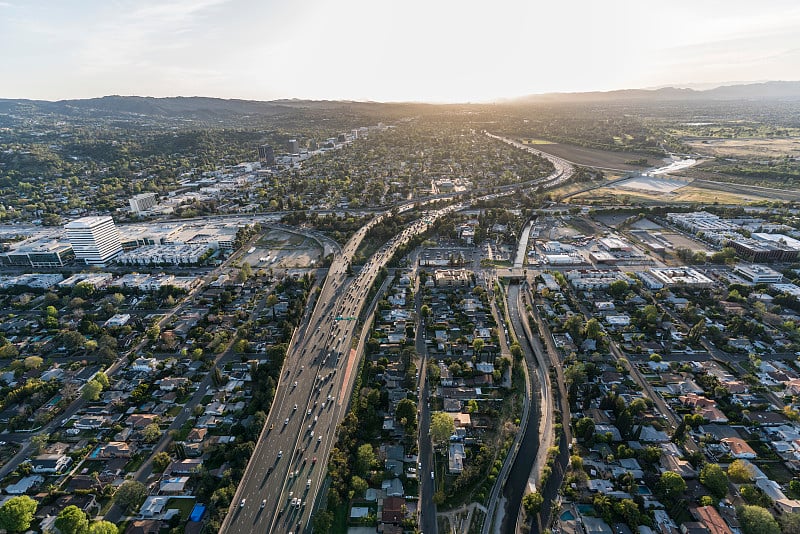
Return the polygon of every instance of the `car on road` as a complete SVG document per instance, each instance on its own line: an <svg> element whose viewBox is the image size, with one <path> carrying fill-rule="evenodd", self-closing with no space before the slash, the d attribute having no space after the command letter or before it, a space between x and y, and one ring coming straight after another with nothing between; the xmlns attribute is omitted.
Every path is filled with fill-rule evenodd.
<svg viewBox="0 0 800 534"><path fill-rule="evenodd" d="M283 454L283 451L281 450L279 450L277 457L278 459L282 458Z"/></svg>
<svg viewBox="0 0 800 534"><path fill-rule="evenodd" d="M242 508L245 506L246 500L247 499L242 499L240 503L239 507Z"/></svg>
<svg viewBox="0 0 800 534"><path fill-rule="evenodd" d="M289 418L286 418L284 422L284 426L288 425L289 421Z"/></svg>
<svg viewBox="0 0 800 534"><path fill-rule="evenodd" d="M293 411L296 411L298 407L298 405L296 404L294 404L293 409Z"/></svg>
<svg viewBox="0 0 800 534"><path fill-rule="evenodd" d="M432 470L430 474L431 476L431 480L434 480L434 473Z"/></svg>
<svg viewBox="0 0 800 534"><path fill-rule="evenodd" d="M310 488L311 484L311 478L308 478L307 480L306 487L307 489Z"/></svg>
<svg viewBox="0 0 800 534"><path fill-rule="evenodd" d="M263 499L260 506L261 509L265 508L266 504L266 499Z"/></svg>

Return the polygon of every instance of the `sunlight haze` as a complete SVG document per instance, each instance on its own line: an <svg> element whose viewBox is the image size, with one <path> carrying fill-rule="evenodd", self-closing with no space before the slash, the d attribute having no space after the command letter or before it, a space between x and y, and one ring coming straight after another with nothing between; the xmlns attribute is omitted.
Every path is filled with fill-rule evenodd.
<svg viewBox="0 0 800 534"><path fill-rule="evenodd" d="M288 98L450 102L484 101L543 92L570 92L738 81L800 80L800 6L790 1L759 2L735 1L650 3L644 2L429 1L377 2L370 0L301 0L289 2L241 0L113 1L88 0L83 2L0 0L0 97L56 100L117 94L151 96L193 95L262 100Z"/></svg>

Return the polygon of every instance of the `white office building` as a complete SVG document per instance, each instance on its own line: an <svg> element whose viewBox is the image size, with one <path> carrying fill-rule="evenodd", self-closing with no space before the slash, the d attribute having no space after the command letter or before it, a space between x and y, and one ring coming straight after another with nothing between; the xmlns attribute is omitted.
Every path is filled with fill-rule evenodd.
<svg viewBox="0 0 800 534"><path fill-rule="evenodd" d="M129 201L131 212L136 214L152 209L157 203L156 194L152 192L138 194L128 200Z"/></svg>
<svg viewBox="0 0 800 534"><path fill-rule="evenodd" d="M91 216L78 219L65 225L66 234L75 254L76 259L90 265L104 266L122 252L119 234L111 216Z"/></svg>

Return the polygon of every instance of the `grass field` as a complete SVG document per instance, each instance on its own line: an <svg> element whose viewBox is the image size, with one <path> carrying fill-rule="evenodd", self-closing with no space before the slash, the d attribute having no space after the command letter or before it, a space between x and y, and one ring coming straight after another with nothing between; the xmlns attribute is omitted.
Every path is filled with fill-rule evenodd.
<svg viewBox="0 0 800 534"><path fill-rule="evenodd" d="M660 158L650 155L645 155L632 152L614 151L609 151L587 148L574 145L555 143L550 143L535 147L541 151L554 155L583 166L625 170L643 170L642 166L629 164L625 162L645 158L651 166L659 166L663 163Z"/></svg>
<svg viewBox="0 0 800 534"><path fill-rule="evenodd" d="M775 199L767 193L760 194L738 193L697 187L689 185L670 193L650 193L643 191L613 188L601 188L576 195L570 199L574 202L599 201L605 200L627 203L635 202L648 204L667 203L744 204Z"/></svg>
<svg viewBox="0 0 800 534"><path fill-rule="evenodd" d="M795 157L800 157L800 137L771 139L767 138L742 138L734 139L690 138L683 141L698 153L714 157L724 157L748 159L757 158L761 159L768 158L778 158L786 156Z"/></svg>

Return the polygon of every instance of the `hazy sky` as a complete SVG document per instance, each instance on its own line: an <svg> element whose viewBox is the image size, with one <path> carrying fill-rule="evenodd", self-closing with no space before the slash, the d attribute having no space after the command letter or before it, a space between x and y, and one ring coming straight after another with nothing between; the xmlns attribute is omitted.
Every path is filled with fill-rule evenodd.
<svg viewBox="0 0 800 534"><path fill-rule="evenodd" d="M283 98L455 101L479 101L541 92L601 90L738 81L800 80L800 4L795 0L672 0L667 2L603 0L395 0L0 0L0 97L48 99L84 98L112 94L154 96L194 95L265 100Z"/></svg>

